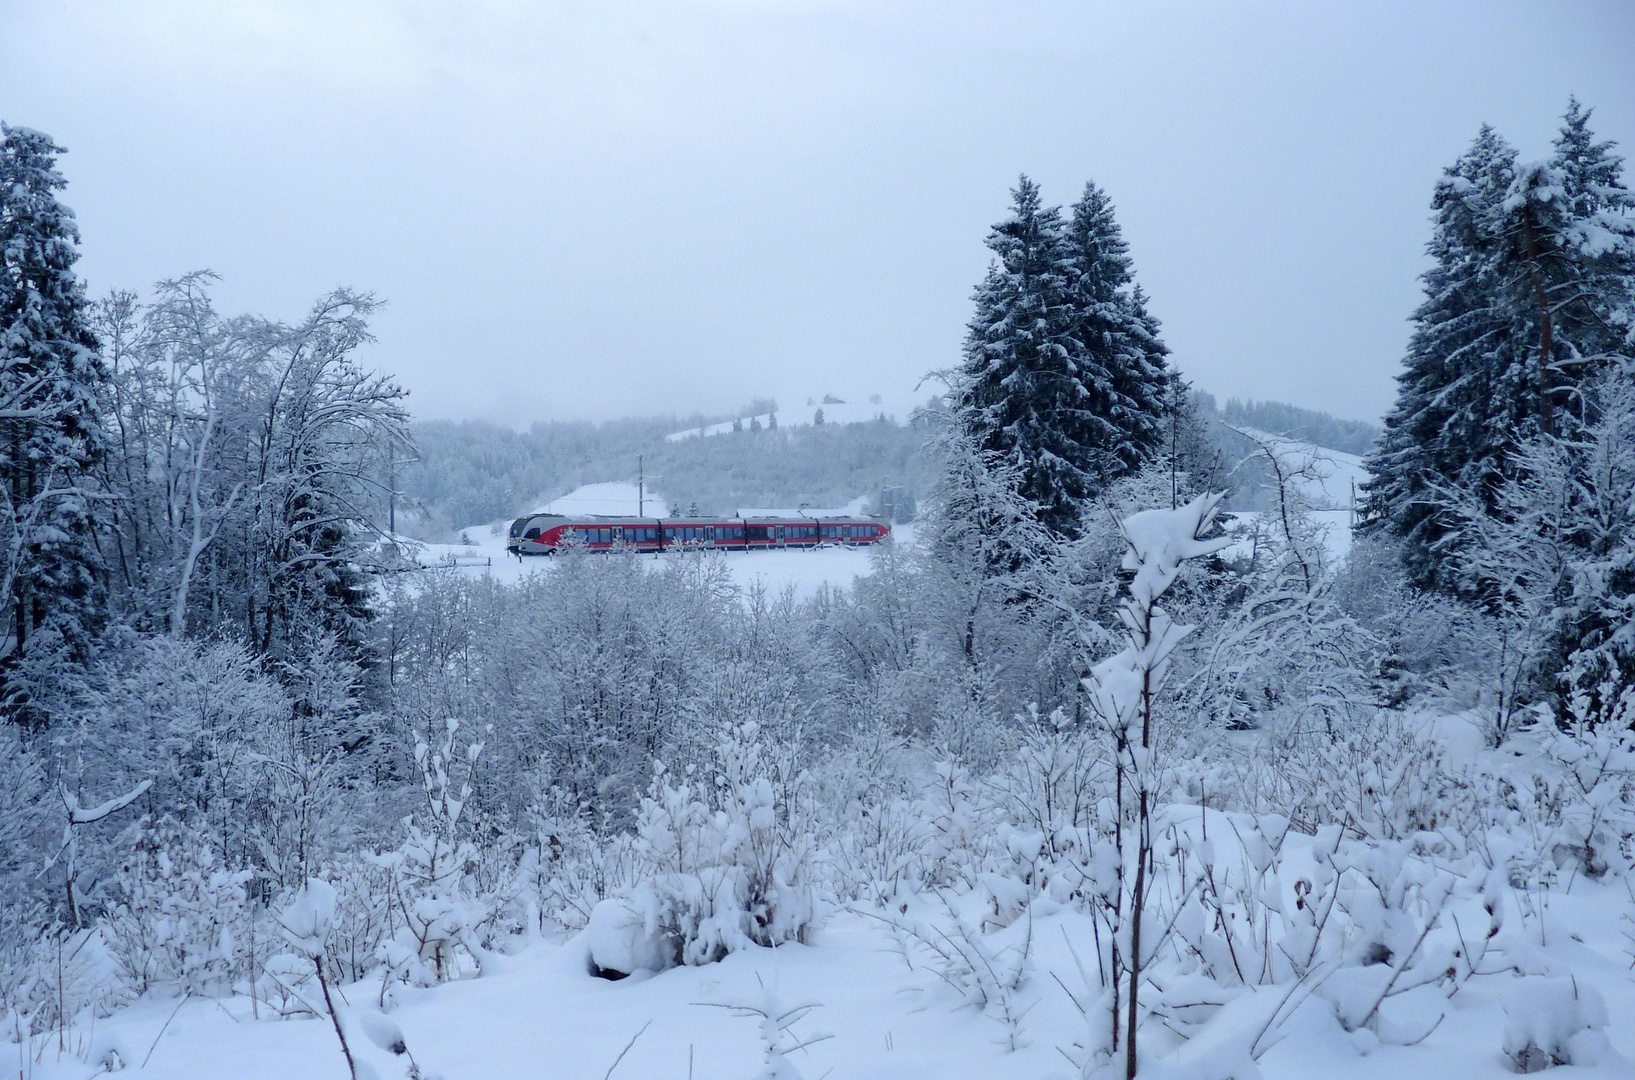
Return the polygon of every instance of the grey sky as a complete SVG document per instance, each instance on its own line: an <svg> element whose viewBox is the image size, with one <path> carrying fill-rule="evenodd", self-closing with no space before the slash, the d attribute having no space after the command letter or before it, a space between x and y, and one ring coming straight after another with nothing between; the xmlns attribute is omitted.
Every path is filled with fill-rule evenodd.
<svg viewBox="0 0 1635 1080"><path fill-rule="evenodd" d="M1212 393L1284 400L1371 420L1389 405L1417 289L1432 183L1488 120L1530 157L1544 157L1569 91L1596 108L1593 127L1635 157L1635 5L1623 0L1324 3L908 3L790 0L388 2L384 0L0 0L0 119L46 130L71 150L62 163L84 236L82 268L95 294L205 267L221 273L220 307L293 319L324 289L347 283L388 299L368 362L401 377L422 417L486 416L503 422L729 409L757 395L908 395L922 373L953 362L987 254L981 242L1022 170L1064 204L1092 177L1111 194L1178 367Z"/></svg>

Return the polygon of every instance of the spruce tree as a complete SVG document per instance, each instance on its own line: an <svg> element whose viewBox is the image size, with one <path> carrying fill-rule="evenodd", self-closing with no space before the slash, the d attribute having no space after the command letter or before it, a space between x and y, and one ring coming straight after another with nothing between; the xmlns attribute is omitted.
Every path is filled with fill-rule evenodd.
<svg viewBox="0 0 1635 1080"><path fill-rule="evenodd" d="M951 403L956 421L978 452L994 455L998 462L1014 469L1019 494L1036 505L1039 520L1059 536L1077 536L1079 504L1093 490L1095 474L1091 448L1086 442L1089 394L1077 377L1067 319L1068 253L1059 209L1043 207L1037 185L1023 175L1014 191L1011 215L993 227L986 242L995 257L975 297L976 312L968 327L962 364L955 377Z"/></svg>
<svg viewBox="0 0 1635 1080"><path fill-rule="evenodd" d="M1551 159L1520 167L1507 193L1500 222L1508 297L1531 347L1539 425L1546 434L1570 435L1585 420L1583 388L1619 357L1629 356L1632 339L1631 283L1635 281L1635 202L1621 182L1621 161L1610 142L1596 143L1587 125L1590 113L1572 98Z"/></svg>
<svg viewBox="0 0 1635 1080"><path fill-rule="evenodd" d="M1587 126L1589 113L1573 100L1550 161L1518 165L1514 150L1485 125L1470 149L1439 183L1434 201L1436 227L1429 249L1436 264L1424 275L1426 297L1412 318L1415 326L1395 406L1368 466L1373 475L1366 487L1372 522L1402 538L1405 565L1415 583L1483 597L1491 590L1464 556L1480 531L1468 515L1503 516L1495 497L1502 484L1517 478L1519 448L1540 437L1570 439L1595 417L1586 412L1587 386L1631 355L1635 316L1635 217L1611 143L1596 143Z"/></svg>
<svg viewBox="0 0 1635 1080"><path fill-rule="evenodd" d="M1067 232L1069 271L1067 294L1069 328L1076 379L1088 396L1083 405L1083 441L1091 450L1097 489L1155 459L1165 451L1169 386L1165 347L1160 338L1158 320L1148 311L1144 292L1134 282L1131 260L1108 195L1091 182L1074 208Z"/></svg>
<svg viewBox="0 0 1635 1080"><path fill-rule="evenodd" d="M79 237L73 214L55 196L67 183L54 166L63 149L40 132L0 124L0 475L5 476L5 603L10 640L4 654L12 671L39 631L53 629L54 647L82 654L97 624L97 576L100 564L94 542L94 521L86 481L105 441L99 418L97 386L107 378L89 324L83 285L73 272ZM7 691L14 702L19 689L14 683Z"/></svg>
<svg viewBox="0 0 1635 1080"><path fill-rule="evenodd" d="M1503 477L1505 449L1530 434L1536 425L1537 403L1524 387L1515 386L1516 327L1501 292L1500 241L1495 227L1515 170L1516 152L1496 131L1484 124L1469 150L1438 181L1433 199L1434 227L1428 250L1434 265L1423 274L1425 297L1412 316L1413 330L1394 408L1387 414L1379 444L1366 461L1371 477L1365 486L1370 521L1401 538L1404 562L1411 579L1421 586L1455 585L1446 573L1451 538L1460 530L1451 490L1472 490L1490 497Z"/></svg>

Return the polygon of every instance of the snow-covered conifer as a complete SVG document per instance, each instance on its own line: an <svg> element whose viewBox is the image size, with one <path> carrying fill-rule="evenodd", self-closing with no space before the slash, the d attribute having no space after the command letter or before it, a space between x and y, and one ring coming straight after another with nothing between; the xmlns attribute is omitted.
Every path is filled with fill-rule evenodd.
<svg viewBox="0 0 1635 1080"><path fill-rule="evenodd" d="M1010 214L992 228L985 243L996 256L976 294L976 312L969 324L962 363L955 374L950 403L959 427L978 447L1016 470L1019 494L1035 503L1039 520L1060 535L1076 535L1080 502L1094 489L1094 466L1083 423L1089 403L1087 390L1078 381L1068 320L1069 252L1059 208L1043 206L1038 186L1023 175L1013 193Z"/></svg>
<svg viewBox="0 0 1635 1080"><path fill-rule="evenodd" d="M1535 427L1538 406L1525 387L1500 385L1515 347L1516 331L1500 299L1496 217L1514 174L1515 150L1492 128L1484 125L1468 151L1442 176L1433 198L1434 230L1427 248L1434 265L1423 274L1425 297L1412 316L1413 330L1395 405L1386 418L1380 442L1366 463L1372 478L1365 486L1370 516L1402 540L1403 561L1416 585L1444 584L1449 545L1445 538L1459 528L1457 514L1436 494L1440 485L1455 485L1474 492L1490 493L1503 476L1505 447Z"/></svg>
<svg viewBox="0 0 1635 1080"><path fill-rule="evenodd" d="M1081 444L1091 449L1095 490L1159 457L1166 443L1165 416L1170 411L1166 345L1158 338L1159 321L1148 311L1146 294L1134 283L1132 263L1108 195L1093 183L1088 184L1065 229L1068 260L1067 302L1074 379L1082 396L1071 414Z"/></svg>
<svg viewBox="0 0 1635 1080"><path fill-rule="evenodd" d="M98 386L106 377L88 321L83 285L74 272L79 236L73 213L56 198L66 182L54 166L63 149L39 131L0 125L0 473L5 476L4 506L0 508L0 593L7 645L0 650L12 663L28 649L30 636L49 624L72 654L83 657L100 617L96 576L101 563L95 546L93 510L86 475L106 441L98 408ZM22 707L29 691L13 684L7 691L13 707Z"/></svg>
<svg viewBox="0 0 1635 1080"><path fill-rule="evenodd" d="M1536 434L1569 436L1593 417L1585 413L1585 389L1600 373L1628 359L1635 350L1635 223L1611 143L1596 143L1587 127L1588 114L1574 99L1550 160L1517 165L1515 152L1489 127L1436 187L1436 230L1429 247L1436 264L1424 275L1426 298L1414 315L1415 328L1395 407L1368 465L1374 477L1366 487L1372 516L1404 541L1404 558L1414 583L1452 589L1491 600L1494 585L1459 574L1474 538L1469 500L1456 500L1451 493L1473 494L1484 515L1497 514L1494 498L1505 480L1517 476L1516 450Z"/></svg>

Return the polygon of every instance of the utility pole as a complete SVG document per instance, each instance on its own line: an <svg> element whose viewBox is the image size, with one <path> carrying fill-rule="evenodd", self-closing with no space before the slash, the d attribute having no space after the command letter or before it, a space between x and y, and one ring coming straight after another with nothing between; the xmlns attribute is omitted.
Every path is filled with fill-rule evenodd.
<svg viewBox="0 0 1635 1080"><path fill-rule="evenodd" d="M1172 510L1178 509L1178 427L1180 396L1179 375L1171 385L1171 454Z"/></svg>
<svg viewBox="0 0 1635 1080"><path fill-rule="evenodd" d="M644 455L638 455L638 517L644 517Z"/></svg>

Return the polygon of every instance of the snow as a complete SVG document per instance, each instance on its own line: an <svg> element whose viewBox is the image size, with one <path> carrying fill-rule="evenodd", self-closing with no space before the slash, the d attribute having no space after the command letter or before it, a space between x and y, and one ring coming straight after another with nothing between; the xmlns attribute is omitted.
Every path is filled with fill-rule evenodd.
<svg viewBox="0 0 1635 1080"><path fill-rule="evenodd" d="M995 950L1028 944L1031 972L1017 991L1020 1037L1015 1051L995 1010L978 1011L937 976L891 924L936 913L938 906L842 909L811 944L743 949L716 963L609 981L591 974L588 961L595 935L525 942L497 974L406 992L388 1018L376 1014L379 985L371 980L340 989L352 1052L384 1078L405 1075L390 1045L396 1035L426 1074L450 1080L505 1080L521 1076L582 1080L612 1078L750 1078L766 1064L760 1021L741 1009L764 1006L770 994L783 1003L816 1005L792 1030L793 1042L832 1032L833 1036L787 1056L800 1075L880 1080L1067 1080L1078 1075L1064 1057L1085 1035L1086 1023L1067 994L1087 995L1072 952L1093 958L1092 929L1083 916L1039 898L1031 915L988 937ZM1552 977L1482 976L1448 999L1438 995L1417 1004L1446 1012L1445 1020L1417 1046L1384 1043L1366 1028L1347 1034L1322 994L1290 1002L1277 1039L1255 1064L1264 1080L1393 1080L1400 1077L1458 1076L1463 1080L1504 1080L1514 1074L1506 1054L1517 1037L1571 1052L1575 1078L1629 1078L1635 1053L1635 989L1617 947L1617 916L1629 901L1621 883L1580 883L1551 897L1549 942L1534 949ZM0 1043L0 1074L39 1080L82 1080L93 1072L84 1060L114 1047L132 1080L345 1080L345 1068L332 1026L322 1019L254 1020L246 998L215 1001L155 996L70 1034L68 1051L37 1041L25 1067L14 1044ZM1147 1059L1142 1075L1159 1078L1252 1077L1242 1065L1245 1048L1284 996L1283 988L1236 988L1181 1051ZM1221 813L1194 809L1177 817L1177 826L1193 829L1207 813L1211 837L1232 836ZM973 912L986 895L976 890L953 900ZM1480 916L1458 910L1467 933ZM1171 990L1182 1002L1190 988L1179 984ZM1291 834L1290 843L1309 846L1311 839Z"/></svg>
<svg viewBox="0 0 1635 1080"><path fill-rule="evenodd" d="M1508 991L1504 1004L1506 1019L1503 1052L1526 1067L1522 1054L1535 1049L1560 1064L1595 1065L1608 1056L1609 1044L1604 1031L1608 1024L1607 1008L1602 994L1592 985L1569 978L1534 977L1524 978Z"/></svg>
<svg viewBox="0 0 1635 1080"><path fill-rule="evenodd" d="M620 482L606 482L586 485L529 512L578 516L582 515L668 517L667 501L650 486L643 491L635 484Z"/></svg>
<svg viewBox="0 0 1635 1080"><path fill-rule="evenodd" d="M872 570L870 549L830 546L804 549L792 548L774 551L646 554L637 557L655 566L662 560L681 558L722 558L735 584L743 590L761 589L776 595L791 589L798 600L813 596L825 587L846 587ZM401 547L416 550L419 562L428 568L449 567L463 576L491 578L513 584L534 573L549 572L553 560L541 557L521 559L507 553L505 543L510 520L459 529L469 544L419 544L401 539ZM540 508L537 512L615 515L636 514L637 485L625 483L598 483L585 486ZM849 516L861 510L862 498L842 508L819 510L745 508L739 512L749 516ZM912 543L913 526L893 526L893 538L896 543ZM645 513L651 518L665 506L661 497L648 492Z"/></svg>
<svg viewBox="0 0 1635 1080"><path fill-rule="evenodd" d="M622 898L611 898L600 901L593 910L579 941L586 951L590 963L599 969L628 975L639 971L658 972L671 966L670 957L674 951L655 928L649 927L644 916Z"/></svg>
<svg viewBox="0 0 1635 1080"><path fill-rule="evenodd" d="M746 432L754 420L762 429L769 428L774 417L779 429L812 426L817 413L821 410L824 425L841 425L885 420L898 425L906 424L919 403L906 400L871 402L863 401L805 405L741 418L737 421ZM733 420L672 433L666 436L666 441L675 442L690 438L730 434L733 429Z"/></svg>
<svg viewBox="0 0 1635 1080"><path fill-rule="evenodd" d="M1298 469L1295 485L1309 506L1314 509L1346 510L1352 505L1353 495L1369 476L1360 456L1331 449L1246 427L1239 426L1238 430L1256 440L1274 447L1281 461Z"/></svg>

